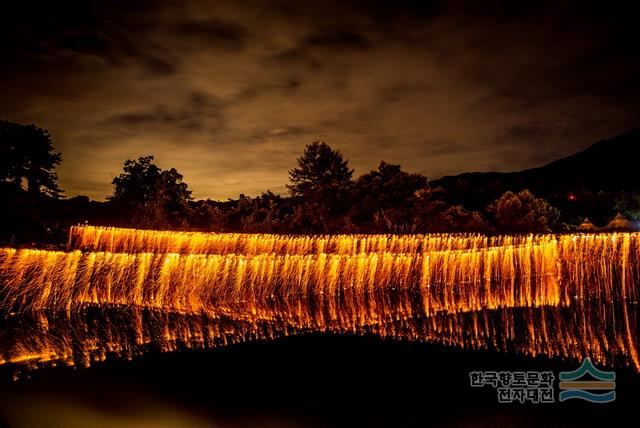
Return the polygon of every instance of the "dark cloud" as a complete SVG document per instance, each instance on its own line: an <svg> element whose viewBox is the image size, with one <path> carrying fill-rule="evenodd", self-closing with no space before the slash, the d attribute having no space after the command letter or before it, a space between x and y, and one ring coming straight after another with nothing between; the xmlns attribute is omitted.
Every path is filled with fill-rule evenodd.
<svg viewBox="0 0 640 428"><path fill-rule="evenodd" d="M296 137L308 135L312 133L312 130L308 128L300 126L290 126L283 128L277 128L266 130L258 131L251 135L250 139L258 141L263 141L267 138L280 137L278 138L287 137Z"/></svg>
<svg viewBox="0 0 640 428"><path fill-rule="evenodd" d="M302 80L295 78L284 78L286 79L263 82L252 83L240 90L235 96L234 103L240 103L270 95L276 95L287 96L292 95L302 84Z"/></svg>
<svg viewBox="0 0 640 428"><path fill-rule="evenodd" d="M305 36L294 46L269 56L268 61L273 61L288 64L302 64L311 69L317 69L322 67L327 62L327 54L330 58L336 55L348 54L355 51L368 50L371 46L366 36L355 31L344 29L330 28L332 29L320 29L311 34Z"/></svg>
<svg viewBox="0 0 640 428"><path fill-rule="evenodd" d="M157 105L152 108L116 114L105 121L105 127L111 124L142 128L143 132L147 126L169 126L173 128L180 128L188 130L201 130L205 128L205 124L213 121L218 122L217 126L218 130L222 124L222 107L219 102L209 95L199 92L193 92L187 96L185 101L174 106L162 105Z"/></svg>
<svg viewBox="0 0 640 428"><path fill-rule="evenodd" d="M296 47L297 48L288 49L272 54L266 57L264 62L268 65L273 64L280 66L302 67L303 69L314 70L320 69L323 65L323 61L315 56Z"/></svg>
<svg viewBox="0 0 640 428"><path fill-rule="evenodd" d="M596 141L637 126L640 103L640 36L635 12L627 6L591 2L337 1L217 1L116 1L108 2L24 2L7 5L0 17L0 118L48 127L65 158L58 175L68 194L85 193L99 199L110 193L110 182L127 158L153 153L162 167L177 167L198 197L227 198L241 193L257 194L265 190L284 191L288 172L305 143L321 139L341 150L359 173L368 171L384 159L433 178L465 171L510 170L537 166L581 149Z"/></svg>
<svg viewBox="0 0 640 428"><path fill-rule="evenodd" d="M180 37L198 39L204 49L217 47L232 51L240 50L245 47L248 37L248 33L247 29L235 23L223 21L215 18L211 18L207 20L187 21L178 23L175 28L176 34Z"/></svg>
<svg viewBox="0 0 640 428"><path fill-rule="evenodd" d="M505 139L506 138L512 141L528 140L534 138L544 138L550 135L554 131L549 126L539 122L535 123L519 124L509 127L506 131Z"/></svg>
<svg viewBox="0 0 640 428"><path fill-rule="evenodd" d="M429 83L423 82L419 83L397 82L383 88L379 91L379 98L382 103L390 103L399 102L410 96L417 94L427 93L433 90L433 88Z"/></svg>
<svg viewBox="0 0 640 428"><path fill-rule="evenodd" d="M178 67L176 63L166 59L158 57L150 56L146 56L141 58L140 63L145 71L151 74L158 75L165 75L172 74L176 73Z"/></svg>
<svg viewBox="0 0 640 428"><path fill-rule="evenodd" d="M90 53L98 55L105 55L108 51L108 44L104 36L100 33L92 31L80 31L72 31L64 35L61 41L61 47L81 53Z"/></svg>
<svg viewBox="0 0 640 428"><path fill-rule="evenodd" d="M462 145L454 140L437 140L433 141L425 142L425 152L431 157L438 158L436 157L454 155L462 153L468 153L473 151L473 148L466 147Z"/></svg>
<svg viewBox="0 0 640 428"><path fill-rule="evenodd" d="M320 47L333 50L367 49L370 45L366 37L363 35L353 31L341 29L333 29L328 31L315 33L306 37L303 42L301 49L312 47Z"/></svg>

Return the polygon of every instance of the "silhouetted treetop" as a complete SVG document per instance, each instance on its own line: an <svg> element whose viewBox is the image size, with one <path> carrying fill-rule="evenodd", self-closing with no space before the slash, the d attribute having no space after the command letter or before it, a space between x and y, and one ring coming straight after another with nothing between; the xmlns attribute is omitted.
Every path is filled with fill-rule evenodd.
<svg viewBox="0 0 640 428"><path fill-rule="evenodd" d="M23 188L23 182L26 182L27 191L33 196L42 193L54 197L59 197L62 192L57 183L57 176L54 170L57 165L61 163L61 154L55 152L53 142L47 130L39 128L34 125L22 125L5 121L0 121L0 180L14 184L18 190Z"/></svg>
<svg viewBox="0 0 640 428"><path fill-rule="evenodd" d="M289 176L291 184L287 186L292 196L304 196L316 192L322 192L330 188L340 188L350 183L354 171L348 167L348 160L345 160L341 152L333 149L324 142L313 142L305 147L303 155L297 159L298 167L289 171Z"/></svg>
<svg viewBox="0 0 640 428"><path fill-rule="evenodd" d="M544 232L549 232L552 225L559 219L559 213L557 209L549 204L545 199L535 197L529 190L525 189L518 193L507 191L487 208L488 212L494 215L496 224L501 231L517 233Z"/></svg>
<svg viewBox="0 0 640 428"><path fill-rule="evenodd" d="M292 196L301 199L301 204L296 208L292 221L296 228L306 232L321 232L326 233L338 231L343 229L345 217L350 205L350 196L353 183L351 179L353 172L348 166L348 161L344 159L342 153L333 149L324 142L314 142L305 147L303 155L297 159L298 167L288 172L291 184L287 186Z"/></svg>
<svg viewBox="0 0 640 428"><path fill-rule="evenodd" d="M353 171L341 152L322 142L314 142L306 146L295 167L289 171L289 196L282 196L268 191L257 197L243 196L225 201L193 200L188 186L175 168L164 170L155 165L153 155L125 161L122 172L112 180L114 190L107 202L91 201L86 196L67 199L40 196L59 194L54 168L61 160L47 132L32 125L26 126L0 120L0 198L10 209L0 210L0 242L18 243L49 242L65 242L66 228L77 222L157 229L179 229L194 228L222 232L271 233L440 233L445 232L524 233L572 230L587 216L597 225L605 225L617 211L634 221L640 220L640 192L625 190L626 186L598 192L556 186L554 181L546 180L544 198L522 186L531 180L504 180L499 177L511 177L519 175L490 173L491 180L475 179L488 174L470 174L428 182L424 175L404 172L400 166L383 161L374 169L353 180ZM637 141L634 133L624 139L629 144ZM555 207L562 207L563 218ZM630 222L629 230L638 226Z"/></svg>
<svg viewBox="0 0 640 428"><path fill-rule="evenodd" d="M108 199L131 210L136 222L142 227L165 227L169 226L178 227L186 224L189 212L189 202L192 198L187 184L183 182L183 176L174 168L164 171L152 162L154 158L153 156L145 156L135 160L127 160L124 164L123 173L113 179L114 193Z"/></svg>
<svg viewBox="0 0 640 428"><path fill-rule="evenodd" d="M400 165L392 164L381 161L377 170L373 170L368 173L363 175L356 180L356 186L361 194L374 198L379 208L397 206L404 203L413 196L415 192L427 186L427 177L422 175L409 173L402 171Z"/></svg>
<svg viewBox="0 0 640 428"><path fill-rule="evenodd" d="M149 200L153 192L156 184L161 172L160 168L151 162L155 159L153 156L140 157L138 160L126 160L124 164L123 171L119 176L113 179L112 183L114 186L114 194L108 197L108 199L121 201L130 199L141 200Z"/></svg>

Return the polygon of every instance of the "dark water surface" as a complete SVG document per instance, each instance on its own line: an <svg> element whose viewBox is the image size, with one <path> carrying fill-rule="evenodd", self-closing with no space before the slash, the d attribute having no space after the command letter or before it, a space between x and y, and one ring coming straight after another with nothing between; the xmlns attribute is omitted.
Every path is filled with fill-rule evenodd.
<svg viewBox="0 0 640 428"><path fill-rule="evenodd" d="M483 351L472 351L431 344L386 340L373 336L333 335L315 333L266 341L250 342L212 349L163 353L151 350L128 361L112 357L89 368L55 367L28 372L13 381L7 368L3 369L0 387L0 425L14 427L139 427L268 427L454 426L610 426L626 417L631 422L636 419L640 392L640 378L632 368L617 368L617 401L609 404L595 404L579 401L549 404L498 404L493 388L470 388L468 373L472 370L526 370L555 371L576 369L576 362Z"/></svg>

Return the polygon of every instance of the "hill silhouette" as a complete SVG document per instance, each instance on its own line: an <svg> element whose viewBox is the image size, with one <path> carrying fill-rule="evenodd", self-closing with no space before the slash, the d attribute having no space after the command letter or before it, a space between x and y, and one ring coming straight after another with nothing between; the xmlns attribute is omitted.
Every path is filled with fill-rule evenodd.
<svg viewBox="0 0 640 428"><path fill-rule="evenodd" d="M561 202L580 194L605 192L640 191L640 180L638 180L638 162L640 158L640 127L598 142L584 150L569 156L559 159L541 167L506 173L496 172L483 172L465 173L453 176L446 176L431 182L433 186L444 188L452 201L459 202L464 201L465 205L480 208L507 191L519 191L527 188L537 195L547 198L553 202Z"/></svg>

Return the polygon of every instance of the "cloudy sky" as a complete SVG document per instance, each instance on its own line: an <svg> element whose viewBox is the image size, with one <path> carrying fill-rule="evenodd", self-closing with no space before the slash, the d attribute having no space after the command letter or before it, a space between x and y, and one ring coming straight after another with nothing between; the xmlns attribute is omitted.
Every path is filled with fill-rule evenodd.
<svg viewBox="0 0 640 428"><path fill-rule="evenodd" d="M531 6L509 6L513 2L475 7L462 2L394 1L214 1L204 0L135 2L121 0L102 2L20 2L19 9L4 9L0 15L0 118L21 123L34 123L49 130L63 159L58 178L68 197L81 193L100 200L112 191L111 180L118 174L125 159L152 154L162 168L177 167L198 198L225 199L239 194L256 195L268 189L284 194L287 173L306 144L319 139L342 151L359 174L369 171L383 159L432 178L466 171L513 170L536 166L587 147L591 143L640 125L640 47L636 14L622 6L534 2Z"/></svg>

